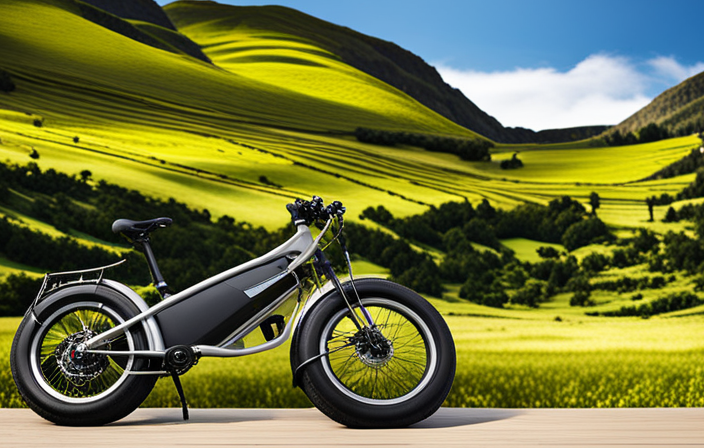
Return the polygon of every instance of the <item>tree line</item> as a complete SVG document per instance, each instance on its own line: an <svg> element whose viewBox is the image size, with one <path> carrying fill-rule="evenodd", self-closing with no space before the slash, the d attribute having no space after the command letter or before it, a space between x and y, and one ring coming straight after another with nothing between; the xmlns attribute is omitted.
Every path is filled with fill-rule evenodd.
<svg viewBox="0 0 704 448"><path fill-rule="evenodd" d="M592 195L590 214L580 202L566 196L551 201L548 205L522 204L511 210L495 209L486 198L474 207L470 202L449 202L410 217L396 218L382 206L366 208L359 217L371 220L394 231L399 237L348 221L346 232L351 253L388 268L393 279L423 293L441 297L444 283L460 284L460 297L481 304L498 307L511 303L536 307L559 292L573 292L572 305L592 306L591 292L596 289L626 291L659 288L672 281L671 273L677 271L696 273L704 269L704 249L699 238L670 232L661 240L654 233L641 229L631 238L616 239L596 214L598 195ZM55 238L33 231L11 219L0 219L0 252L10 260L52 271L80 269L113 263L124 256L129 262L115 270L116 279L132 285L143 285L151 281L143 257L110 231L115 218L147 219L157 216L170 216L175 222L172 228L154 233L152 241L163 274L173 288L179 290L266 252L290 237L291 229L287 225L273 232L224 216L214 221L207 210L194 210L174 200L149 198L138 192L104 182L93 182L88 171L71 176L51 170L42 171L34 164L23 165L0 164L0 203L17 207L16 191L32 197L33 201L25 201L23 212L69 233L80 232L118 246L118 253L100 246L89 247L68 236ZM548 247L539 248L540 262L521 262L498 240L517 237L563 245L570 251L588 244L605 243L618 245L610 255L592 253L579 262L575 257ZM610 267L625 267L645 263L653 273L660 273L648 279L622 279L614 283L592 281L597 274ZM7 308L32 281L22 276L8 276L0 294L0 313L10 313ZM679 212L693 221L699 236L704 228L704 206L690 205ZM415 248L413 244L432 247L446 255L438 262L426 251ZM34 294L26 295L23 303L14 307L12 313L21 315ZM330 256L337 265L343 265L341 257L333 252ZM479 249L475 244L486 246L492 250Z"/></svg>
<svg viewBox="0 0 704 448"><path fill-rule="evenodd" d="M457 138L417 133L387 131L383 130L360 127L355 130L354 134L359 142L388 146L394 146L398 144L421 147L429 151L448 153L458 155L462 160L475 161L489 161L491 158L489 151L494 145L492 142L482 139Z"/></svg>
<svg viewBox="0 0 704 448"><path fill-rule="evenodd" d="M537 264L518 261L511 251L501 245L499 239L520 237L547 242L562 243L570 250L592 243L610 241L614 239L603 222L593 214L588 214L581 204L567 196L552 201L546 206L535 204L523 204L509 211L495 209L486 198L475 207L469 201L445 203L422 214L403 218L396 218L382 206L366 208L360 216L387 227L403 238L438 249L446 254L435 270L434 261L428 256L414 273L418 287L432 283L435 290L444 282L461 284L460 297L484 305L500 307L510 302L534 306L565 289L569 281L580 272L580 266L573 256L561 257L553 248L544 248L540 254L546 258ZM375 231L366 236L366 240L384 239L388 245L394 242L393 237L381 231ZM495 250L476 249L473 243L484 245ZM403 283L404 277L395 275L395 279ZM383 265L383 259L370 260ZM426 280L417 280L424 275L428 276ZM509 289L515 291L511 297L508 293ZM418 290L437 295L429 290Z"/></svg>
<svg viewBox="0 0 704 448"><path fill-rule="evenodd" d="M621 146L648 143L670 138L675 136L670 133L666 127L658 125L654 123L651 123L646 126L638 130L636 134L629 132L623 134L618 130L603 137L602 141L608 146Z"/></svg>

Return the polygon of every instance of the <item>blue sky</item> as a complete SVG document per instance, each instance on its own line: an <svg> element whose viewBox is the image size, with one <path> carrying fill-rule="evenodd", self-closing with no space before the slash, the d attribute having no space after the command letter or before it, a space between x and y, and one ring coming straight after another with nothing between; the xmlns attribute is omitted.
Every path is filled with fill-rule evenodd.
<svg viewBox="0 0 704 448"><path fill-rule="evenodd" d="M674 0L664 1L642 0L486 0L480 1L420 0L357 0L353 2L326 0L237 1L219 0L221 4L248 5L278 4L291 7L325 20L395 43L413 52L438 69L445 81L463 91L467 97L507 126L522 126L538 130L550 128L597 124L616 124L641 108L661 92L704 69L704 54L701 50L704 33L704 0Z"/></svg>

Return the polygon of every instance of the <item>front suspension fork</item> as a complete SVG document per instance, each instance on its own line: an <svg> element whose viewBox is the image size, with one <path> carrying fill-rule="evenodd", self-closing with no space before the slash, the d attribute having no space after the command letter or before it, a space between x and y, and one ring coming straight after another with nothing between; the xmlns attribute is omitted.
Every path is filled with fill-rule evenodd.
<svg viewBox="0 0 704 448"><path fill-rule="evenodd" d="M375 325L370 313L363 305L360 297L354 285L354 281L351 270L351 264L349 261L349 255L345 253L348 263L348 267L350 275L350 283L354 292L356 300L366 322L362 323L345 291L339 279L335 273L330 262L321 250L317 249L315 253L316 261L316 268L320 270L323 275L332 282L334 287L344 300L351 314L351 318L359 331L366 327L372 327Z"/></svg>

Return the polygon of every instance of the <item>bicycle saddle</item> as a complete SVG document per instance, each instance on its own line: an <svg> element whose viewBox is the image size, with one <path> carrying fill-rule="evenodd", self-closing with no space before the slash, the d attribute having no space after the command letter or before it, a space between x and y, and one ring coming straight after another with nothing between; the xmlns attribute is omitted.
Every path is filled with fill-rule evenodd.
<svg viewBox="0 0 704 448"><path fill-rule="evenodd" d="M164 228L172 224L173 220L167 217L162 217L149 220L141 221L136 221L125 219L119 219L113 222L112 227L112 231L115 233L121 233L130 239L133 239L147 236L152 231L158 228Z"/></svg>

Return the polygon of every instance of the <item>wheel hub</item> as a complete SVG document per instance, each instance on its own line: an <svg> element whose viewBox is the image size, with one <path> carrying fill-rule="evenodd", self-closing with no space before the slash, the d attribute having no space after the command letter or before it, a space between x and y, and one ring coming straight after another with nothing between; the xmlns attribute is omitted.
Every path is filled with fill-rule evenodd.
<svg viewBox="0 0 704 448"><path fill-rule="evenodd" d="M394 351L392 342L385 338L377 328L367 329L366 334L358 333L357 341L355 346L357 355L362 362L367 366L379 368L387 364L392 359Z"/></svg>
<svg viewBox="0 0 704 448"><path fill-rule="evenodd" d="M108 367L109 363L107 356L98 354L86 353L84 342L97 334L89 329L85 329L69 336L60 343L55 349L54 354L58 365L63 374L70 382L77 386L82 386L98 376Z"/></svg>

